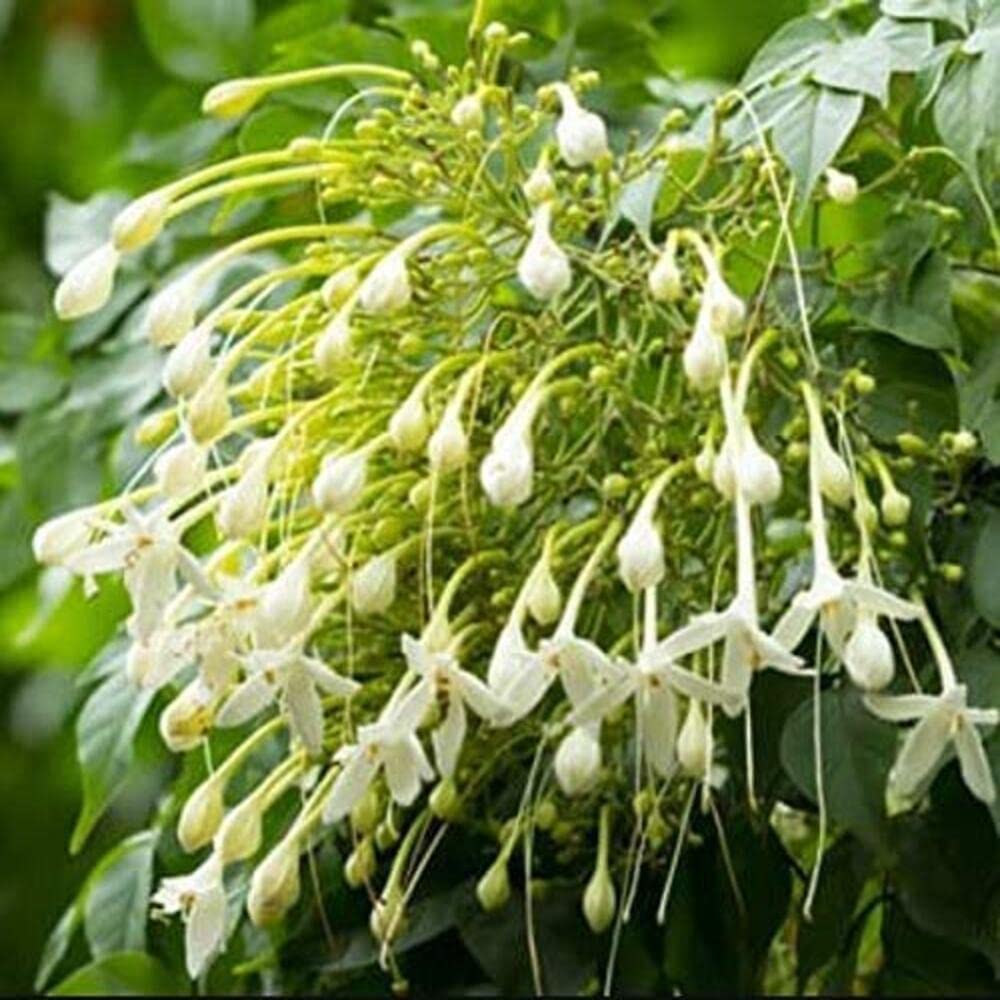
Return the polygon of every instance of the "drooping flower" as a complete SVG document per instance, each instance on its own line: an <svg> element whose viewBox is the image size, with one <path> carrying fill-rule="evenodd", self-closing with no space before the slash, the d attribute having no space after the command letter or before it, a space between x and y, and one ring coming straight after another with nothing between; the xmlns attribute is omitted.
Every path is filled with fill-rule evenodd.
<svg viewBox="0 0 1000 1000"><path fill-rule="evenodd" d="M530 428L530 415L519 415L507 420L494 436L491 449L480 466L480 481L489 500L496 506L504 508L513 508L526 502L532 494L534 475L534 460Z"/></svg>
<svg viewBox="0 0 1000 1000"><path fill-rule="evenodd" d="M158 292L150 304L146 316L145 329L148 339L156 346L165 347L177 344L195 327L197 306L197 287L191 278L183 277L178 279Z"/></svg>
<svg viewBox="0 0 1000 1000"><path fill-rule="evenodd" d="M187 875L165 878L150 900L154 911L163 915L181 914L185 927L185 958L188 974L193 979L199 978L223 948L225 936L226 912L226 895L222 880L222 862L214 852L196 869Z"/></svg>
<svg viewBox="0 0 1000 1000"><path fill-rule="evenodd" d="M713 328L710 316L710 305L707 298L703 296L693 332L684 349L682 359L685 374L693 387L700 392L706 392L718 387L726 366L726 352L725 341Z"/></svg>
<svg viewBox="0 0 1000 1000"><path fill-rule="evenodd" d="M360 615L384 614L392 605L396 596L397 572L397 558L394 552L390 551L378 555L370 559L352 575L350 592L352 607Z"/></svg>
<svg viewBox="0 0 1000 1000"><path fill-rule="evenodd" d="M322 461L319 473L313 483L312 492L315 503L323 512L335 514L346 514L353 510L360 500L367 483L368 449L362 448L342 454L326 456Z"/></svg>
<svg viewBox="0 0 1000 1000"><path fill-rule="evenodd" d="M553 87L561 102L562 112L556 126L556 137L561 157L571 167L575 168L593 164L609 153L606 127L600 116L582 107L572 90L566 83L559 83Z"/></svg>
<svg viewBox="0 0 1000 1000"><path fill-rule="evenodd" d="M568 257L551 235L551 202L544 202L536 208L533 217L531 236L519 261L517 272L521 282L533 297L541 301L550 301L568 290L572 282L572 273Z"/></svg>
<svg viewBox="0 0 1000 1000"><path fill-rule="evenodd" d="M379 315L393 313L407 306L411 300L412 294L405 255L397 250L385 255L375 266L362 283L359 293L359 303L365 311Z"/></svg>
<svg viewBox="0 0 1000 1000"><path fill-rule="evenodd" d="M191 398L208 379L212 370L211 343L211 329L204 324L192 328L174 347L169 356L163 374L163 385L174 398Z"/></svg>
<svg viewBox="0 0 1000 1000"><path fill-rule="evenodd" d="M105 243L85 256L63 277L55 293L54 306L58 317L65 321L78 319L98 311L107 303L111 296L120 255L111 243Z"/></svg>

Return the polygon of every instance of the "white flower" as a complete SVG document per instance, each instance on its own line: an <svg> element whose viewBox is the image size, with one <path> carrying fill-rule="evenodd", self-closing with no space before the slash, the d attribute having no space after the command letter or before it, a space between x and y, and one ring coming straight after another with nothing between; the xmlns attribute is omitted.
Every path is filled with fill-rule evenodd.
<svg viewBox="0 0 1000 1000"><path fill-rule="evenodd" d="M368 560L351 578L351 603L354 610L360 615L384 614L392 606L396 595L397 573L397 560L395 554L390 551L376 556Z"/></svg>
<svg viewBox="0 0 1000 1000"><path fill-rule="evenodd" d="M334 697L348 698L360 689L360 684L335 672L320 659L306 655L300 641L294 641L281 650L256 650L243 657L246 676L220 708L216 721L220 727L232 727L244 724L273 702L280 694L293 731L310 754L317 754L322 750L323 728L323 709L318 689Z"/></svg>
<svg viewBox="0 0 1000 1000"><path fill-rule="evenodd" d="M554 768L557 780L564 793L569 796L577 796L585 793L593 787L599 775L601 760L601 753L599 741L592 731L576 726L561 741L554 758Z"/></svg>
<svg viewBox="0 0 1000 1000"><path fill-rule="evenodd" d="M251 538L259 534L266 525L269 505L268 482L268 464L265 460L252 463L234 484L223 493L215 515L217 525L223 536L230 539Z"/></svg>
<svg viewBox="0 0 1000 1000"><path fill-rule="evenodd" d="M147 640L135 640L129 648L126 659L126 672L131 682L138 687L156 690L172 680L196 656L189 628L165 626L158 629Z"/></svg>
<svg viewBox="0 0 1000 1000"><path fill-rule="evenodd" d="M136 251L149 244L159 236L166 224L171 203L170 193L164 189L149 193L133 201L118 213L112 224L111 234L114 247L122 253Z"/></svg>
<svg viewBox="0 0 1000 1000"><path fill-rule="evenodd" d="M498 432L494 437L491 449L480 466L480 480L485 493L492 504L504 508L512 508L527 502L533 490L534 460L529 428L506 428L506 433Z"/></svg>
<svg viewBox="0 0 1000 1000"><path fill-rule="evenodd" d="M851 205L856 201L859 191L857 178L849 173L842 172L830 166L825 172L827 194L832 201L844 205Z"/></svg>
<svg viewBox="0 0 1000 1000"><path fill-rule="evenodd" d="M737 335L742 328L746 315L746 304L734 293L726 282L717 264L714 264L709 271L703 294L703 298L708 314L713 332L722 337L731 337Z"/></svg>
<svg viewBox="0 0 1000 1000"><path fill-rule="evenodd" d="M409 395L395 411L389 421L388 434L394 446L401 452L417 452L426 444L429 431L429 420L424 402L422 389L418 389Z"/></svg>
<svg viewBox="0 0 1000 1000"><path fill-rule="evenodd" d="M562 103L562 113L556 127L556 137L561 157L571 167L579 167L595 163L609 152L606 126L598 115L581 107L575 95L567 84L557 84L554 88Z"/></svg>
<svg viewBox="0 0 1000 1000"><path fill-rule="evenodd" d="M300 557L288 564L276 578L263 588L257 607L256 622L256 633L258 644L268 648L274 648L284 645L305 628L308 623L313 604L309 563Z"/></svg>
<svg viewBox="0 0 1000 1000"><path fill-rule="evenodd" d="M331 374L338 364L349 358L352 335L349 310L343 309L334 315L318 337L314 349L314 358L317 368L324 374Z"/></svg>
<svg viewBox="0 0 1000 1000"><path fill-rule="evenodd" d="M364 448L343 454L326 456L322 461L319 473L312 484L312 493L315 504L325 513L346 514L355 508L360 501L367 482L368 451Z"/></svg>
<svg viewBox="0 0 1000 1000"><path fill-rule="evenodd" d="M426 690L408 687L404 684L398 687L376 722L359 728L357 744L342 747L336 756L342 767L324 807L323 817L326 823L334 823L346 816L361 799L380 770L384 769L386 782L393 800L404 807L413 804L420 791L422 783L433 779L434 774L415 732L427 709Z"/></svg>
<svg viewBox="0 0 1000 1000"><path fill-rule="evenodd" d="M648 284L652 298L662 302L677 302L683 294L683 281L681 272L677 264L674 245L668 245L656 260L648 276Z"/></svg>
<svg viewBox="0 0 1000 1000"><path fill-rule="evenodd" d="M666 567L662 540L653 520L653 508L658 497L658 493L651 504L644 499L629 527L618 543L617 552L619 574L631 593L639 593L659 583L665 574Z"/></svg>
<svg viewBox="0 0 1000 1000"><path fill-rule="evenodd" d="M130 632L138 640L149 640L161 623L164 611L177 590L177 572L183 573L187 580L202 590L210 591L197 560L181 544L176 529L162 509L149 516L144 516L129 505L123 508L124 524L114 525L104 538L77 551L66 560L65 566L77 575L88 576L121 571L134 610L128 624Z"/></svg>
<svg viewBox="0 0 1000 1000"><path fill-rule="evenodd" d="M180 499L188 497L202 487L207 467L207 450L193 441L184 441L172 447L159 456L154 465L154 476L163 495L171 499Z"/></svg>
<svg viewBox="0 0 1000 1000"><path fill-rule="evenodd" d="M995 709L979 709L967 707L967 687L963 684L951 683L937 696L918 694L896 696L886 695L868 695L865 699L866 706L878 717L891 722L918 721L908 733L889 776L889 795L906 802L916 797L945 755L949 742L953 743L958 758L963 779L972 794L990 806L996 799L995 784L977 726L995 726L1000 720L1000 713Z"/></svg>
<svg viewBox="0 0 1000 1000"><path fill-rule="evenodd" d="M545 202L534 211L531 236L519 261L517 271L520 281L534 298L543 301L548 301L564 293L571 286L572 274L568 257L551 236L551 203Z"/></svg>
<svg viewBox="0 0 1000 1000"><path fill-rule="evenodd" d="M710 762L709 752L711 741L708 728L700 702L696 699L691 699L685 719L677 740L677 758L685 772L691 777L704 778L709 774Z"/></svg>
<svg viewBox="0 0 1000 1000"><path fill-rule="evenodd" d="M781 494L782 479L779 467L775 459L760 446L748 422L744 417L741 421L741 431L734 469L736 480L749 502L755 504L769 504L775 502Z"/></svg>
<svg viewBox="0 0 1000 1000"><path fill-rule="evenodd" d="M555 182L544 160L540 160L535 166L523 185L522 190L530 205L536 206L553 198L556 192Z"/></svg>
<svg viewBox="0 0 1000 1000"><path fill-rule="evenodd" d="M699 311L693 332L686 345L682 357L684 372L693 387L698 391L706 392L717 387L725 371L726 365L726 349L724 340L713 328L710 316L708 297L704 295Z"/></svg>
<svg viewBox="0 0 1000 1000"><path fill-rule="evenodd" d="M487 682L493 692L500 692L508 687L521 670L523 657L530 655L523 629L524 607L518 603L513 610L510 618L501 631L493 650L487 672Z"/></svg>
<svg viewBox="0 0 1000 1000"><path fill-rule="evenodd" d="M192 279L182 277L161 290L150 303L145 322L145 334L154 345L163 347L178 344L195 325L197 305L197 289Z"/></svg>
<svg viewBox="0 0 1000 1000"><path fill-rule="evenodd" d="M71 512L57 516L41 524L35 531L32 541L33 554L37 562L50 566L64 565L76 553L87 546L93 532L90 522L90 513L85 510Z"/></svg>
<svg viewBox="0 0 1000 1000"><path fill-rule="evenodd" d="M467 131L478 131L482 128L485 118L481 99L476 92L465 96L455 103L451 111L450 118L451 122L457 127Z"/></svg>
<svg viewBox="0 0 1000 1000"><path fill-rule="evenodd" d="M386 254L375 266L365 279L360 289L359 296L360 305L365 311L377 314L387 314L400 310L409 304L412 294L405 256L397 250Z"/></svg>
<svg viewBox="0 0 1000 1000"><path fill-rule="evenodd" d="M54 306L59 318L66 321L78 319L100 310L109 300L113 290L115 275L120 258L119 254L111 243L105 243L85 256L63 277L55 293Z"/></svg>
<svg viewBox="0 0 1000 1000"><path fill-rule="evenodd" d="M441 420L428 442L428 456L431 468L435 473L443 474L462 467L468 458L469 442L461 420L461 408L465 396L459 392L454 399L447 405Z"/></svg>
<svg viewBox="0 0 1000 1000"><path fill-rule="evenodd" d="M166 878L150 900L154 910L165 915L180 913L185 923L185 951L187 972L192 979L197 979L208 967L224 945L226 917L226 895L222 880L222 862L213 852L205 862L188 875Z"/></svg>
<svg viewBox="0 0 1000 1000"><path fill-rule="evenodd" d="M176 398L186 399L192 397L210 377L212 371L211 340L212 329L204 323L191 329L172 350L168 358L163 374L163 384L167 391Z"/></svg>

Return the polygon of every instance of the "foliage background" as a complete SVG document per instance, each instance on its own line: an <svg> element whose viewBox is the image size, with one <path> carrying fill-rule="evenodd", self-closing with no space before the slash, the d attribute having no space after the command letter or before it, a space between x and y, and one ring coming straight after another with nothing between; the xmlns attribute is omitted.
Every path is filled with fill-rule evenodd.
<svg viewBox="0 0 1000 1000"><path fill-rule="evenodd" d="M30 563L30 534L39 519L88 500L126 480L136 461L128 432L158 392L158 370L131 323L80 324L71 332L53 319L49 303L53 280L48 268L67 247L46 238L47 219L56 218L61 241L74 232L84 239L109 202L88 200L98 190L137 191L197 160L218 142L230 126L199 122L194 112L206 82L268 64L274 44L314 27L319 58L366 57L394 44L394 31L422 34L454 59L467 17L465 6L436 0L0 0L0 381L0 942L0 992L29 991L45 938L94 862L147 816L171 771L152 730L142 732L126 789L100 821L85 849L73 858L68 851L81 796L72 729L84 697L76 675L114 630L126 606L121 592L107 585L91 604L56 574L39 577ZM643 79L675 70L668 86L695 96L739 79L751 55L779 24L806 9L806 0L646 0L499 0L489 8L499 16L556 37L574 23L579 62L599 68L616 86L603 96L611 108L632 107ZM140 271L124 283L119 316L146 287L149 278ZM976 559L977 538L957 537L948 543L957 561ZM951 985L964 981L963 956L955 952ZM993 512L983 530L997 535L1000 518ZM238 145L253 144L252 133L229 137ZM840 858L834 871L850 871L851 858ZM998 618L996 597L980 594ZM954 423L952 415L938 414L942 427ZM928 940L918 937L910 946L926 949Z"/></svg>

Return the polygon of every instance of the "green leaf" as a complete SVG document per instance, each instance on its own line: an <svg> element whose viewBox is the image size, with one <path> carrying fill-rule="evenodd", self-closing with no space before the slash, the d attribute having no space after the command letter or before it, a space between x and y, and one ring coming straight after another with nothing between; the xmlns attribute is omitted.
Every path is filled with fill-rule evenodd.
<svg viewBox="0 0 1000 1000"><path fill-rule="evenodd" d="M941 86L934 104L934 122L943 142L952 150L974 177L978 175L978 154L986 135L987 117L982 110L990 106L991 86L990 72L995 63L981 55L970 58L963 58L955 64Z"/></svg>
<svg viewBox="0 0 1000 1000"><path fill-rule="evenodd" d="M50 981L55 970L66 954L82 922L82 909L78 900L74 900L64 913L49 936L44 946L35 978L34 985L35 992L42 992Z"/></svg>
<svg viewBox="0 0 1000 1000"><path fill-rule="evenodd" d="M828 87L874 97L883 105L887 105L889 81L892 67L892 52L887 43L877 37L867 36L846 39L823 53L813 64L812 75L815 82Z"/></svg>
<svg viewBox="0 0 1000 1000"><path fill-rule="evenodd" d="M881 7L882 13L900 19L945 20L955 24L963 30L968 30L967 4L965 0L882 0Z"/></svg>
<svg viewBox="0 0 1000 1000"><path fill-rule="evenodd" d="M791 171L797 183L797 194L801 204L805 204L818 178L831 163L847 139L862 114L863 96L813 86L809 92L807 99L798 104L781 120L781 127L773 129L773 141L776 149Z"/></svg>
<svg viewBox="0 0 1000 1000"><path fill-rule="evenodd" d="M838 42L838 34L831 20L805 16L787 22L759 49L745 72L740 87L747 90L806 64Z"/></svg>
<svg viewBox="0 0 1000 1000"><path fill-rule="evenodd" d="M135 0L140 24L150 50L167 71L185 80L206 82L239 74L248 68L248 58L252 44L255 12L253 0Z"/></svg>
<svg viewBox="0 0 1000 1000"><path fill-rule="evenodd" d="M1000 339L995 335L1000 322L1000 278L979 271L959 270L953 274L953 290L956 319L962 334L962 354L965 364L958 376L961 426L980 434L987 459L994 464L1000 464Z"/></svg>
<svg viewBox="0 0 1000 1000"><path fill-rule="evenodd" d="M241 154L283 147L295 138L305 136L320 136L326 121L326 116L281 104L271 104L255 112L243 123L238 136L238 144Z"/></svg>
<svg viewBox="0 0 1000 1000"><path fill-rule="evenodd" d="M29 516L23 493L20 489L9 491L0 496L0 587L7 587L34 566L34 559L31 547L31 539L35 521Z"/></svg>
<svg viewBox="0 0 1000 1000"><path fill-rule="evenodd" d="M992 508L980 528L972 559L969 579L976 608L983 617L993 626L1000 628L1000 509Z"/></svg>
<svg viewBox="0 0 1000 1000"><path fill-rule="evenodd" d="M175 972L150 955L136 952L123 952L101 958L76 971L52 989L51 996L185 996L190 994L189 984Z"/></svg>
<svg viewBox="0 0 1000 1000"><path fill-rule="evenodd" d="M77 752L82 774L83 806L71 839L70 849L73 854L78 852L118 791L132 761L134 739L144 716L155 695L152 691L138 688L130 681L122 664L121 668L110 674L92 693L84 705L77 722Z"/></svg>
<svg viewBox="0 0 1000 1000"><path fill-rule="evenodd" d="M889 17L881 17L872 25L867 37L883 41L889 47L891 69L895 72L915 73L921 69L932 52L934 39L931 22L917 21L902 21Z"/></svg>
<svg viewBox="0 0 1000 1000"><path fill-rule="evenodd" d="M102 192L83 202L74 202L57 195L51 195L45 219L45 261L50 270L58 276L63 275L80 260L107 240L111 224L115 216L128 201L125 195L115 192Z"/></svg>
<svg viewBox="0 0 1000 1000"><path fill-rule="evenodd" d="M847 938L851 930L851 920L863 888L871 869L871 857L857 839L848 834L839 838L824 855L822 873L812 911L812 919L800 923L796 943L796 973L801 993L808 979L848 944Z"/></svg>
<svg viewBox="0 0 1000 1000"><path fill-rule="evenodd" d="M822 769L827 810L830 818L852 832L873 851L884 847L887 839L887 823L884 803L887 775L895 756L897 737L893 727L877 720L866 710L857 691L846 687L822 693L821 697ZM809 699L800 706L788 721L781 738L781 760L786 773L804 794L816 802L813 699Z"/></svg>
<svg viewBox="0 0 1000 1000"><path fill-rule="evenodd" d="M123 951L145 951L149 900L153 871L153 858L157 837L156 832L148 831L131 837L116 847L100 861L88 880L84 904L85 931L92 954L97 958Z"/></svg>
<svg viewBox="0 0 1000 1000"><path fill-rule="evenodd" d="M658 197L664 180L664 173L662 169L653 168L628 183L621 192L617 206L617 214L631 222L644 236L648 237L653 219Z"/></svg>
<svg viewBox="0 0 1000 1000"><path fill-rule="evenodd" d="M67 379L52 364L24 362L0 362L0 414L18 414L50 403L61 394Z"/></svg>

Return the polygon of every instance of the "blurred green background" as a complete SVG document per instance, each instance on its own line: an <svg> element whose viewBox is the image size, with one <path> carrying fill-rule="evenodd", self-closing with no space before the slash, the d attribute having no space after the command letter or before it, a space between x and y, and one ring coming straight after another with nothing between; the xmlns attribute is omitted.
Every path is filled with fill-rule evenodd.
<svg viewBox="0 0 1000 1000"><path fill-rule="evenodd" d="M141 369L126 398L103 399L95 373L140 350L127 335L108 341L102 332L70 333L53 319L48 301L54 281L45 268L45 222L54 192L77 203L108 187L135 191L208 152L218 137L217 126L193 118L206 70L187 71L188 57L218 53L221 40L202 37L175 38L169 51L147 44L150 15L210 0L0 0L0 820L0 993L28 991L45 937L98 857L153 809L164 769L154 731L144 732L126 795L120 796L81 855L72 859L67 848L81 797L74 750L73 720L82 699L76 675L111 635L126 607L120 591L108 586L90 603L56 573L36 574L30 556L30 531L40 519L107 490L128 466L127 428L156 393ZM504 0L496 8L515 23L584 9L622 34L612 47L625 59L636 31L660 68L677 70L676 82L736 79L755 48L783 21L806 6L797 0L680 0L643 3L615 0ZM300 19L322 20L325 10L377 30L382 17L460 16L456 4L439 0L382 3L363 0L256 0L257 34L239 57L240 69L267 64L269 41Z"/></svg>

